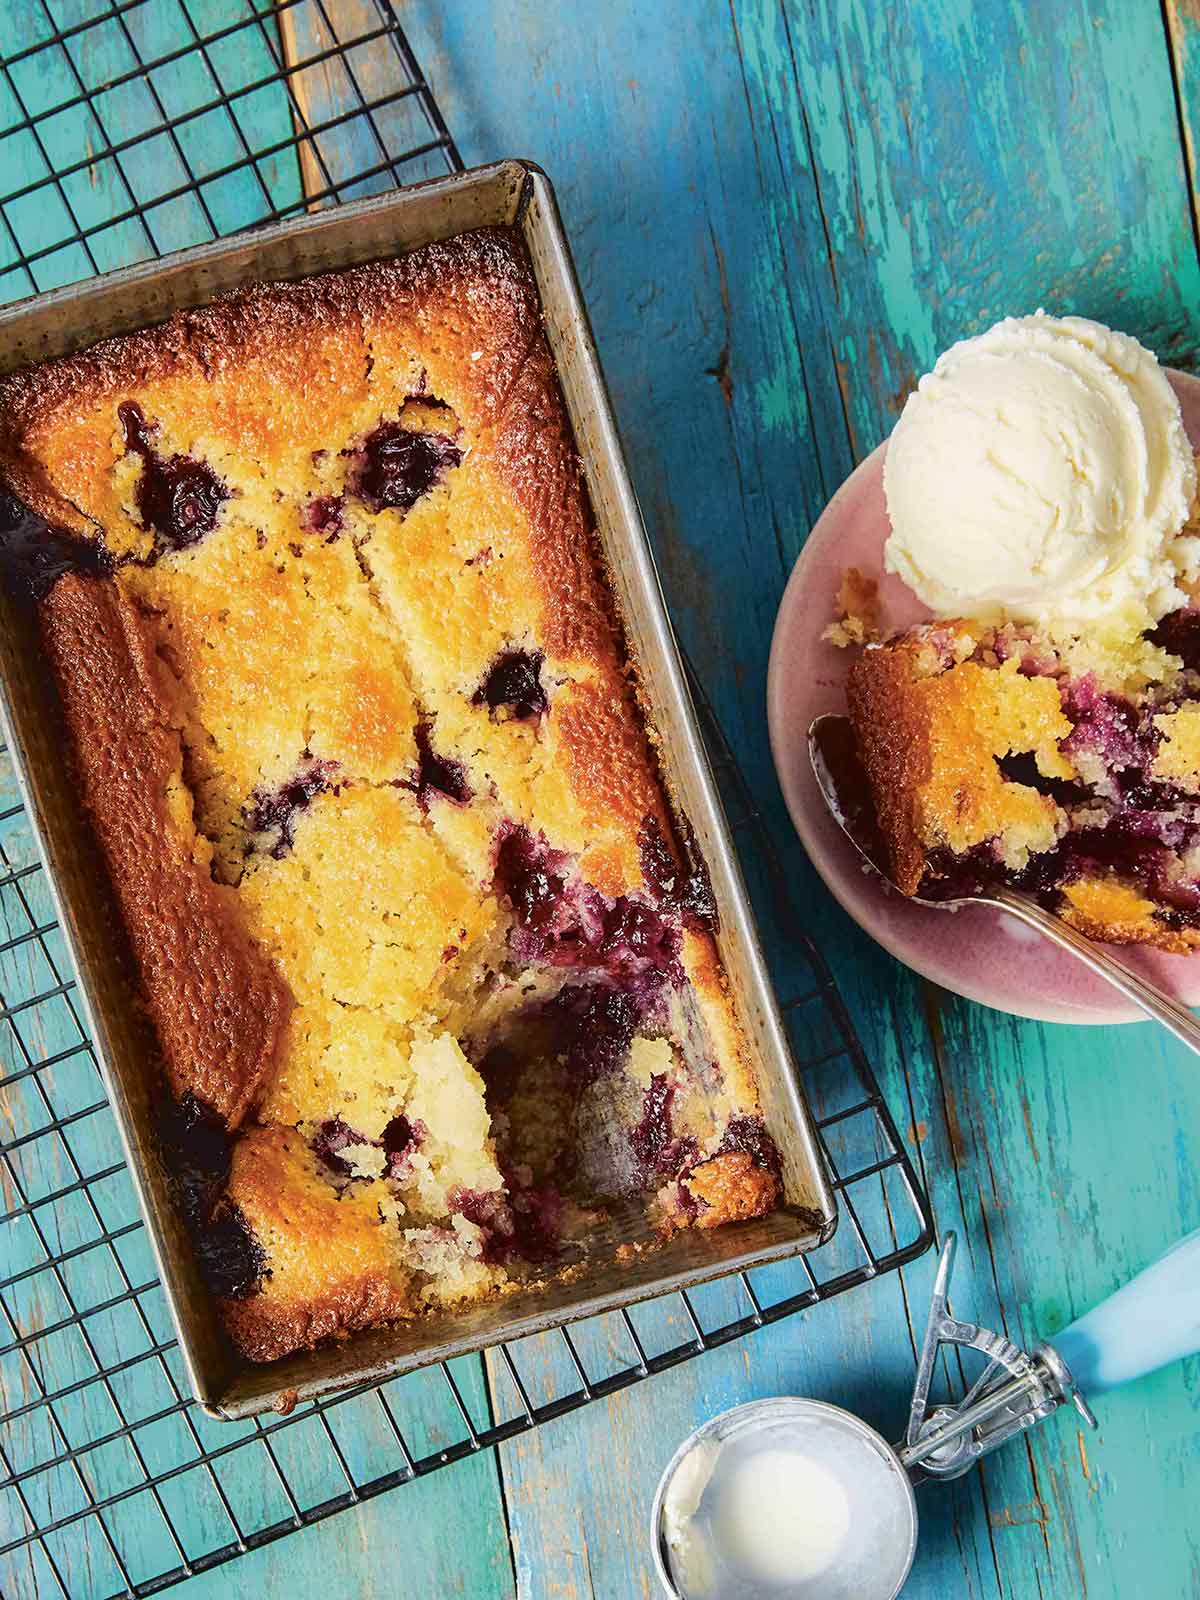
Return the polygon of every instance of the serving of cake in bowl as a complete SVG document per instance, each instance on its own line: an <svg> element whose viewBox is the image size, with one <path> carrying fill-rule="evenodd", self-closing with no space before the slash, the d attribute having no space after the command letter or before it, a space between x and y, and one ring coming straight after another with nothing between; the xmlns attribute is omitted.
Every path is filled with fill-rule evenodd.
<svg viewBox="0 0 1200 1600"><path fill-rule="evenodd" d="M947 899L1000 883L1031 892L1081 930L1099 939L1185 952L1200 946L1200 611L1192 608L1200 561L1195 464L1176 395L1153 356L1134 340L1082 319L1038 316L1009 320L947 352L911 397L888 446L883 479L890 525L884 562L932 612L930 620L881 634L872 616L873 584L852 573L832 636L854 649L845 696L893 880L904 893Z"/></svg>
<svg viewBox="0 0 1200 1600"><path fill-rule="evenodd" d="M637 1215L649 1240L765 1215L782 1196L781 1160L765 1125L754 1070L714 939L715 909L703 863L668 800L571 438L529 261L517 232L486 227L396 258L297 282L262 285L0 381L0 561L8 588L27 597L57 696L79 793L97 839L168 1089L161 1137L226 1329L241 1358L262 1362L353 1332L500 1295L571 1262L608 1207Z"/></svg>

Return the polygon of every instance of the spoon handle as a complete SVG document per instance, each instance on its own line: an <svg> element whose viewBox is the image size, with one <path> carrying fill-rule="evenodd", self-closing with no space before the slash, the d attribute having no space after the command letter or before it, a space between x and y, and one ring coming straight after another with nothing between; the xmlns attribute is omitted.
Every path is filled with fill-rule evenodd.
<svg viewBox="0 0 1200 1600"><path fill-rule="evenodd" d="M1187 1008L1113 957L1104 946L1076 930L1028 896L1003 888L987 896L989 901L1014 915L1075 956L1194 1051L1200 1054L1200 1023Z"/></svg>

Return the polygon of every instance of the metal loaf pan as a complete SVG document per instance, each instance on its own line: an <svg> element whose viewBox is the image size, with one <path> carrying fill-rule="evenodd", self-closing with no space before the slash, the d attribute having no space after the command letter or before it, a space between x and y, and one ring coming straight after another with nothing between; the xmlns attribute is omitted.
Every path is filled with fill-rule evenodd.
<svg viewBox="0 0 1200 1600"><path fill-rule="evenodd" d="M170 1194L151 1114L154 1056L120 938L114 938L109 888L65 761L60 721L29 618L9 598L0 599L0 700L19 777L45 856L125 1150L196 1398L214 1416L238 1419L266 1409L292 1388L305 1398L373 1380L810 1249L833 1233L837 1213L796 1078L742 881L700 737L637 503L630 483L551 185L536 166L511 160L197 248L51 293L0 313L0 372L75 351L105 336L136 330L256 280L291 279L390 256L486 224L511 224L521 231L532 258L549 336L590 492L602 544L670 795L691 824L709 867L719 915L719 947L758 1076L765 1118L783 1158L786 1204L769 1216L705 1233L690 1230L648 1250L617 1255L618 1227L573 1270L544 1285L388 1329L371 1330L342 1344L255 1367L237 1359L226 1340Z"/></svg>

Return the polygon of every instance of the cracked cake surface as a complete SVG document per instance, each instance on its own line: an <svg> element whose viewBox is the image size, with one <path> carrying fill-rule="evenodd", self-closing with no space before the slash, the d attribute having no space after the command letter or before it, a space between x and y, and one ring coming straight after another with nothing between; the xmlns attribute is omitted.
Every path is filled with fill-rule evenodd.
<svg viewBox="0 0 1200 1600"><path fill-rule="evenodd" d="M186 1209L234 1345L254 1361L493 1292L554 1267L606 1201L639 1201L654 1227L713 1226L767 1211L781 1196L780 1172L719 964L705 874L666 803L607 585L527 261L517 236L500 229L467 234L396 259L292 284L263 285L0 382L0 544L9 581L30 585L74 750L82 797L105 856L163 1058Z"/></svg>

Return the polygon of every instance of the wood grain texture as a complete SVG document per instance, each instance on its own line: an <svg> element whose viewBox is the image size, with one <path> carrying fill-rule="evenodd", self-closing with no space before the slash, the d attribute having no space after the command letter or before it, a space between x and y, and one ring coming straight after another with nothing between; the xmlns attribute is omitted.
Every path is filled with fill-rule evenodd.
<svg viewBox="0 0 1200 1600"><path fill-rule="evenodd" d="M314 114L315 95L311 79L318 74L326 81L329 69L326 65L303 67L307 52L300 19L295 10L288 8L276 14L283 60L287 68L294 130L303 138L297 151L302 185L305 195L312 196L322 190L326 182L315 140L309 132L317 118ZM316 20L321 52L329 46L328 31L319 15ZM306 210L319 210L320 202L310 198Z"/></svg>
<svg viewBox="0 0 1200 1600"><path fill-rule="evenodd" d="M765 806L795 895L834 966L934 1197L940 1223L962 1231L956 1309L1026 1340L1061 1326L1200 1219L1191 1151L1200 1113L1200 1084L1184 1051L1148 1027L1073 1031L1017 1022L925 990L845 921L808 867L777 798L766 742L762 681L775 607L793 559L829 492L890 426L913 379L945 344L1008 311L1072 309L1116 322L1183 366L1193 363L1199 272L1181 121L1196 122L1195 7L1149 0L894 0L659 0L609 0L602 13L582 0L406 0L401 13L469 161L516 153L540 161L555 179L673 614ZM901 1428L933 1269L931 1260L540 1429L503 1450L504 1505L490 1459L464 1463L184 1587L185 1594L389 1595L402 1585L421 1594L617 1600L654 1594L644 1528L654 1481L681 1435L714 1411L754 1396L791 1391L842 1402L894 1437ZM922 1546L907 1596L999 1600L1170 1600L1200 1594L1195 1505L1199 1364L1191 1361L1103 1400L1100 1435L1083 1440L1063 1415L958 1484L922 1490ZM258 1450L225 1468L262 1517L279 1514L269 1464ZM316 1497L328 1489L328 1443L298 1429L288 1466ZM220 1505L198 1473L171 1492L197 1539L219 1524ZM357 118L326 155L334 182L360 171L374 132ZM98 1535L71 1572L79 1593L103 1593L113 1564ZM94 1068L72 1056L47 1079L64 1104L95 1092ZM523 1370L548 1393L565 1382L561 1350L549 1343L526 1351ZM196 202L151 222L157 242L191 242L206 220ZM402 1401L417 1430L444 1427L444 1397L419 1390ZM624 1358L615 1323L580 1334L596 1367ZM116 229L96 265L114 265L147 247L135 223ZM678 1307L637 1313L647 1343L681 1337ZM88 1161L112 1162L111 1126L98 1118L74 1140ZM59 1204L43 1220L63 1242L88 1238L89 1217ZM87 1351L60 1339L44 1355L47 1373L87 1372ZM153 109L117 95L96 104L107 122L140 127ZM765 914L776 980L789 989L800 964ZM60 1151L27 1174L40 1194L71 1180ZM289 110L278 94L250 119L264 147ZM249 220L260 191L217 186L227 216ZM46 1047L74 1038L69 1011L36 1020ZM137 10L142 26L182 27L173 0ZM189 0L196 26L231 14L236 0ZM493 1358L488 1371L494 1407L512 1406L509 1379ZM80 1399L63 1419L78 1438L101 1424ZM163 1530L147 1515L134 1540L163 1559ZM81 269L66 250L39 275L39 286ZM113 1451L93 1470L113 1481L137 1468ZM116 38L96 50L93 82L116 69ZM478 1365L461 1374L470 1405L485 1405ZM101 135L82 123L63 129L69 150ZM697 1298L717 1317L728 1289L715 1285ZM268 180L295 196L298 174L278 167ZM119 175L96 164L97 206ZM58 221L49 214L24 221L49 242ZM145 1330L104 1325L131 1350ZM47 1323L63 1312L50 1302L22 1309ZM44 1449L18 1427L6 1449ZM38 1105L18 1100L7 1114L37 1120ZM162 1303L147 1295L147 1320L161 1328ZM148 1432L147 1450L179 1447ZM0 1364L11 1384L35 1381ZM149 1404L132 1381L127 1403Z"/></svg>
<svg viewBox="0 0 1200 1600"><path fill-rule="evenodd" d="M355 199L446 172L442 151L427 149L433 132L400 57L387 36L387 26L374 0L302 0L278 12L278 23L294 126L303 137L298 152L304 192L313 197L309 210L329 201Z"/></svg>
<svg viewBox="0 0 1200 1600"><path fill-rule="evenodd" d="M1200 127L1200 9L1195 0L1163 0L1163 15L1166 26L1180 135L1186 161L1193 231L1200 242L1200 198L1197 185L1197 132Z"/></svg>

